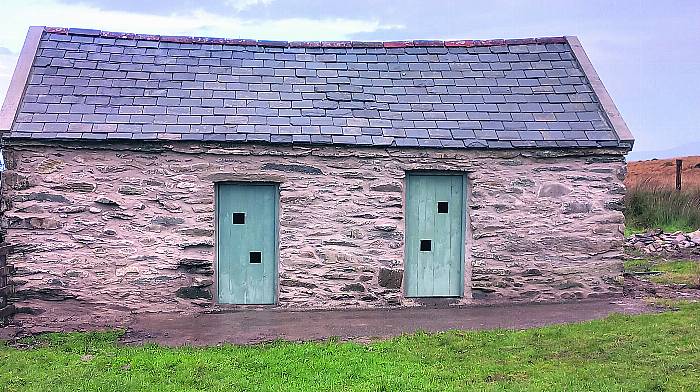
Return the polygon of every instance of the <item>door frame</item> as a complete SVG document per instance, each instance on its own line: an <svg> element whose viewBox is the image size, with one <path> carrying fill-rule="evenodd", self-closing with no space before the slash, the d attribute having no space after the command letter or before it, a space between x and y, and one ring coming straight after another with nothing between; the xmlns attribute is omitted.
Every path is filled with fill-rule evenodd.
<svg viewBox="0 0 700 392"><path fill-rule="evenodd" d="M465 287L467 280L466 274L468 270L466 267L467 244L466 242L469 218L468 209L468 173L461 171L431 170L406 170L404 177L403 206L404 228L403 255L403 273L402 290L404 298L413 298L417 299L426 298L465 298ZM460 248L460 263L461 279L460 292L459 296L431 297L407 296L407 289L406 269L407 261L407 241L406 241L409 225L407 219L407 199L409 176L420 176L418 175L433 176L462 176L462 187L463 207L461 217L461 239L462 245ZM471 268L468 272L471 273Z"/></svg>
<svg viewBox="0 0 700 392"><path fill-rule="evenodd" d="M226 180L214 182L214 258L213 267L212 302L214 306L221 307L273 307L278 306L279 300L279 280L280 276L279 259L280 237L279 233L280 225L279 221L280 203L280 183L267 181L249 181L235 180L231 181ZM238 304L220 303L218 297L219 277L218 273L219 269L219 243L218 239L219 231L219 194L221 185L273 186L275 191L274 221L274 241L275 245L274 254L274 258L275 276L273 280L274 284L274 303L270 304Z"/></svg>

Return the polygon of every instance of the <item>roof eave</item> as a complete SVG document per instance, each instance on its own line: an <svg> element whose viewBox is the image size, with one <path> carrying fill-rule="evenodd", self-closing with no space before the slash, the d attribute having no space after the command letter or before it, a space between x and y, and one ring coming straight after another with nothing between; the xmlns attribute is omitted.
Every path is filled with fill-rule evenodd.
<svg viewBox="0 0 700 392"><path fill-rule="evenodd" d="M41 38L45 28L44 26L31 26L28 31L12 77L7 92L4 102L0 111L0 134L11 130L19 109L20 104L25 91L32 66L38 49Z"/></svg>
<svg viewBox="0 0 700 392"><path fill-rule="evenodd" d="M579 40L576 36L564 36L571 49L583 72L588 80L604 111L620 143L620 146L630 151L632 148L635 140L604 85L583 48Z"/></svg>

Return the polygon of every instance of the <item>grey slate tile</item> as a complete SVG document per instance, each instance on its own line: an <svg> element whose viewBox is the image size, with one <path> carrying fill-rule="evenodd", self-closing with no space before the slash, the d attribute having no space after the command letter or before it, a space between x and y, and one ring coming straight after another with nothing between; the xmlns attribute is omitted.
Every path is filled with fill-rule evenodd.
<svg viewBox="0 0 700 392"><path fill-rule="evenodd" d="M510 142L513 147L516 148L532 148L537 147L537 142L533 140L511 140Z"/></svg>
<svg viewBox="0 0 700 392"><path fill-rule="evenodd" d="M465 140L465 146L468 148L487 148L488 146L487 141L483 140L478 140L474 139L476 140Z"/></svg>
<svg viewBox="0 0 700 392"><path fill-rule="evenodd" d="M464 141L462 140L442 139L440 141L442 147L449 148L464 148L465 146Z"/></svg>
<svg viewBox="0 0 700 392"><path fill-rule="evenodd" d="M489 148L504 149L508 149L513 147L513 146L510 141L494 140L486 140L487 144Z"/></svg>
<svg viewBox="0 0 700 392"><path fill-rule="evenodd" d="M475 129L474 132L477 139L490 140L497 140L498 136L495 130L479 129Z"/></svg>
<svg viewBox="0 0 700 392"><path fill-rule="evenodd" d="M472 139L477 138L473 129L453 129L451 130L452 138L455 139Z"/></svg>
<svg viewBox="0 0 700 392"><path fill-rule="evenodd" d="M395 138L395 142L398 147L418 147L419 145L418 139L414 138ZM370 138L369 143L365 143L367 144L371 144L371 140Z"/></svg>
<svg viewBox="0 0 700 392"><path fill-rule="evenodd" d="M613 132L609 131L594 131L590 130L592 131L585 131L586 137L587 135L588 140L603 141L617 140L616 139L616 137Z"/></svg>

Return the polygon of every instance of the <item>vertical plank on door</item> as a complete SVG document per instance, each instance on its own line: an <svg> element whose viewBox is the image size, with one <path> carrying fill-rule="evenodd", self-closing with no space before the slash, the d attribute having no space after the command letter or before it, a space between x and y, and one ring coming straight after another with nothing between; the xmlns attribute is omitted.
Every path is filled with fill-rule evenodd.
<svg viewBox="0 0 700 392"><path fill-rule="evenodd" d="M450 265L454 262L450 244L451 237L455 234L450 224L449 216L454 214L454 209L446 214L438 213L438 202L443 201L447 201L449 206L453 205L451 198L451 176L434 176L429 178L431 183L430 186L433 196L431 199L430 212L434 218L433 231L434 242L433 257L432 263L433 267L433 288L428 295L450 295Z"/></svg>
<svg viewBox="0 0 700 392"><path fill-rule="evenodd" d="M417 268L415 260L417 259L417 249L415 230L414 226L418 220L417 211L415 207L415 198L416 188L415 180L412 176L406 175L405 180L405 204L404 208L405 212L404 253L405 262L404 263L404 290L407 296L414 296L417 291ZM408 260L412 260L409 264Z"/></svg>
<svg viewBox="0 0 700 392"><path fill-rule="evenodd" d="M464 245L466 208L465 197L464 176L451 176L451 183L450 204L455 206L453 211L451 208L448 218L452 233L450 237L450 244L451 254L459 256L460 263L450 263L449 282L450 291L449 296L462 296L464 291L464 287L463 283L464 279L463 272L464 264L463 259Z"/></svg>
<svg viewBox="0 0 700 392"><path fill-rule="evenodd" d="M433 234L431 230L434 224L434 217L428 209L432 198L432 194L425 177L418 177L418 206L419 214L418 231L419 247L421 240L429 240L434 243ZM432 277L433 271L432 265L433 257L433 251L422 251L419 249L418 256L419 267L418 270L418 295L431 295L433 287L433 281Z"/></svg>

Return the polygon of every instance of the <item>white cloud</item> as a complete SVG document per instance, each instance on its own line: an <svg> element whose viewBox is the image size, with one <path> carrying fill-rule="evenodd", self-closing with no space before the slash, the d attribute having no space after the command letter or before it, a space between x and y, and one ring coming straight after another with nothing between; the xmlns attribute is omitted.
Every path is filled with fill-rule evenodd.
<svg viewBox="0 0 700 392"><path fill-rule="evenodd" d="M260 5L269 5L274 0L228 0L224 3L232 7L236 10L240 12L254 7Z"/></svg>

